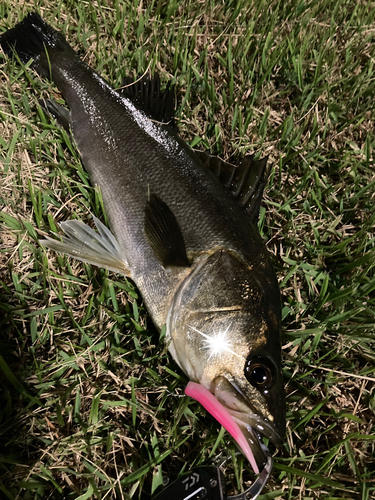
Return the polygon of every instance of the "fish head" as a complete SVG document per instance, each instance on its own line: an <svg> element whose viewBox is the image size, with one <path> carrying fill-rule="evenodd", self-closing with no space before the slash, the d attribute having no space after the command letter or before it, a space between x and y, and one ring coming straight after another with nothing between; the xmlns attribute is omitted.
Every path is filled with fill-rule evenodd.
<svg viewBox="0 0 375 500"><path fill-rule="evenodd" d="M270 439L276 446L280 446L285 432L285 401L281 368L280 319L280 296L278 286L271 266L258 266L254 268L246 264L234 254L226 251L218 251L206 257L185 280L172 301L167 320L167 335L170 340L169 351L191 381L201 385L215 397L220 412L229 414L249 444L259 469L263 466L266 460L261 435ZM220 415L214 415L226 427ZM240 448L245 449L236 438Z"/></svg>

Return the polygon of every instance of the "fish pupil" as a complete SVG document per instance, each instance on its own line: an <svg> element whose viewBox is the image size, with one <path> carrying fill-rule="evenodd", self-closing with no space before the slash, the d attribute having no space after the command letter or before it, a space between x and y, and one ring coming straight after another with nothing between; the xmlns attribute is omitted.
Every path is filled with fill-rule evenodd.
<svg viewBox="0 0 375 500"><path fill-rule="evenodd" d="M267 375L266 371L263 367L259 366L255 367L254 367L251 374L251 378L252 378L254 383L261 385L265 383L267 379Z"/></svg>

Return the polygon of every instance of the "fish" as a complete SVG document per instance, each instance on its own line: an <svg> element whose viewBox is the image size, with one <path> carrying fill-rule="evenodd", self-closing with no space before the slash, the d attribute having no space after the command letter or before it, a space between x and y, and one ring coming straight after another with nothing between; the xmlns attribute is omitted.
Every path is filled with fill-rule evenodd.
<svg viewBox="0 0 375 500"><path fill-rule="evenodd" d="M42 102L44 110L72 135L92 184L100 188L110 228L94 217L96 230L78 220L63 221L60 226L64 234L60 240L48 236L41 244L85 262L123 274L135 283L157 330L165 327L169 353L190 380L184 393L200 402L228 431L257 474L261 471L260 490L272 469L272 457L261 436L281 447L285 433L285 400L281 362L281 302L279 286L270 254L257 228L260 204L268 178L267 158L256 160L252 154L230 164L206 152L194 152L179 135L173 120L173 88L162 90L159 76L147 77L121 92L115 90L92 69L81 60L62 34L46 23L37 12L28 15L18 24L1 35L0 44L4 53L26 64L32 59L32 68L40 75L51 79L62 93L68 109L51 100Z"/></svg>

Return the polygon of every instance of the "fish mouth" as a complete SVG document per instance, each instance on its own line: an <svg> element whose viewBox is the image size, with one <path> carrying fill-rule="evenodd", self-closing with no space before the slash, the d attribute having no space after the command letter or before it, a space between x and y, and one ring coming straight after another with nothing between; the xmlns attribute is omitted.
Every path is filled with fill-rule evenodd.
<svg viewBox="0 0 375 500"><path fill-rule="evenodd" d="M257 413L253 407L245 398L240 390L224 376L219 376L213 381L214 389L214 396L218 401L228 412L240 429L244 437L249 444L251 450L260 471L264 467L268 459L267 455L268 449L263 442L262 436L267 438L277 447L282 446L282 439L275 427L270 420Z"/></svg>
<svg viewBox="0 0 375 500"><path fill-rule="evenodd" d="M272 463L272 458L270 463L270 454L266 446L262 440L262 435L271 440L276 446L280 446L282 440L275 427L270 421L256 413L238 389L224 376L219 376L213 380L210 390L199 384L190 381L185 391L185 393L200 402L209 413L232 435L237 445L248 460L256 474L267 469L269 474Z"/></svg>

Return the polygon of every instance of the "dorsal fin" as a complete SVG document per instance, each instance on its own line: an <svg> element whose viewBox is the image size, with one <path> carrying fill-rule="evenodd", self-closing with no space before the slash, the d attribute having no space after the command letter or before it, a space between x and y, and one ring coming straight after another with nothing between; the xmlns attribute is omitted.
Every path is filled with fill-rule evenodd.
<svg viewBox="0 0 375 500"><path fill-rule="evenodd" d="M190 265L187 257L185 245L182 233L178 222L170 208L155 194L151 194L146 206L145 215L145 223L144 230L147 238L154 252L158 259L164 267L176 266L187 267Z"/></svg>
<svg viewBox="0 0 375 500"><path fill-rule="evenodd" d="M168 83L165 89L161 90L161 84L159 74L155 73L153 77L146 75L137 81L133 82L131 78L127 77L122 82L121 94L129 99L151 119L170 126L176 127L174 119L175 101L175 95L174 88Z"/></svg>
<svg viewBox="0 0 375 500"><path fill-rule="evenodd" d="M269 174L269 168L267 168L267 163L268 157L258 160L254 160L254 155L246 156L242 158L234 158L233 163L227 163L217 157L211 155L207 152L196 152L199 157L203 162L217 177L228 191L245 209L254 223L258 223L260 205Z"/></svg>

